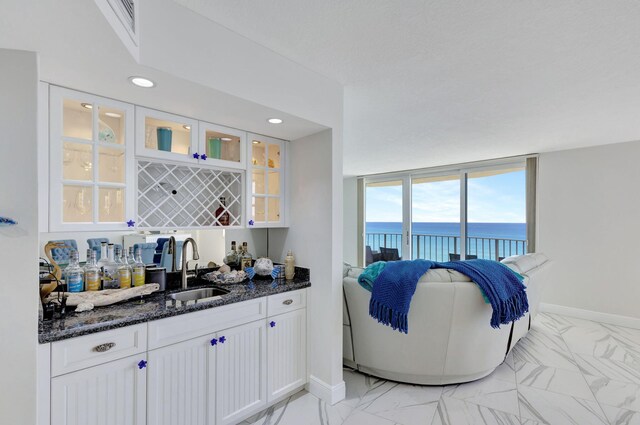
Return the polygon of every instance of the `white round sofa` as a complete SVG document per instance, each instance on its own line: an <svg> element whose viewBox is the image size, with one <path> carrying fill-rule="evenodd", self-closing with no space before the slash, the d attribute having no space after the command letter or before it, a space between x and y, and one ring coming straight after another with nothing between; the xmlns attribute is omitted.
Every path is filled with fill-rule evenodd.
<svg viewBox="0 0 640 425"><path fill-rule="evenodd" d="M502 362L515 343L528 332L531 318L535 317L540 302L541 286L548 268L548 259L542 254L537 253L506 258L502 262L525 277L530 312L511 325L501 325L500 329L494 329L489 325L493 307L485 302L477 285L461 273L448 269L431 269L419 281L411 302L408 319L409 329L408 335L401 333L379 323L368 312L371 293L360 286L356 280L363 269L345 266L344 276L343 351L344 364L368 374L386 379L416 384L439 385L466 382L479 379L491 373Z"/></svg>

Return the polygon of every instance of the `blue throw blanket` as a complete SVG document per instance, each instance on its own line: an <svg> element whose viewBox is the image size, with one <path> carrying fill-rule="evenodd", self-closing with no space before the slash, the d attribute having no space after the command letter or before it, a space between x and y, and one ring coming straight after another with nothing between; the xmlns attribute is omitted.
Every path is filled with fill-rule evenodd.
<svg viewBox="0 0 640 425"><path fill-rule="evenodd" d="M415 292L418 280L431 268L446 268L455 270L464 274L477 284L492 306L493 312L490 323L493 328L499 328L500 324L508 324L524 315L528 310L528 301L521 276L499 262L477 259L465 261L445 262L441 263L424 260L400 261L388 262L375 280L370 301L369 314L380 322L404 333L408 333L408 315L411 298Z"/></svg>

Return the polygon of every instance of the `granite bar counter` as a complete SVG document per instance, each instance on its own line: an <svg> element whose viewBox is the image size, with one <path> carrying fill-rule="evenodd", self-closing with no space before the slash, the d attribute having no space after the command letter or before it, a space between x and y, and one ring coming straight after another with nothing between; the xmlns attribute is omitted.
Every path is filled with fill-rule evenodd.
<svg viewBox="0 0 640 425"><path fill-rule="evenodd" d="M109 306L99 307L87 312L76 313L72 311L60 318L39 321L39 343L47 343L145 322L207 309L290 291L311 287L309 269L296 267L296 274L293 280L278 279L274 280L262 280L256 279L236 284L215 285L231 291L218 299L183 302L176 301L169 298L170 294L180 291L159 292L146 296L141 299L134 299Z"/></svg>

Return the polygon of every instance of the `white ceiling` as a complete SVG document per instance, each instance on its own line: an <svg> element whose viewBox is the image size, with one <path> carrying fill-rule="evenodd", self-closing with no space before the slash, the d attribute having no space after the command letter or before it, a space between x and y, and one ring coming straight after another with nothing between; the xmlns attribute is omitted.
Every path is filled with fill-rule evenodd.
<svg viewBox="0 0 640 425"><path fill-rule="evenodd" d="M38 52L40 78L44 81L181 115L284 139L295 139L312 134L327 128L310 121L185 80L165 72L138 64L130 55L99 10L94 1L85 0L45 1L0 0L0 48L29 50ZM133 75L144 75L154 80L158 86L152 89L140 89L129 83L128 77ZM275 116L284 119L285 125L275 126L267 123L265 119ZM166 52L180 61L180 52Z"/></svg>
<svg viewBox="0 0 640 425"><path fill-rule="evenodd" d="M345 107L344 170L347 175L383 172L640 139L640 2L633 0L535 0L517 1L491 0L480 1L462 0L276 0L268 1L239 0L175 0L189 8L313 70L345 84Z"/></svg>

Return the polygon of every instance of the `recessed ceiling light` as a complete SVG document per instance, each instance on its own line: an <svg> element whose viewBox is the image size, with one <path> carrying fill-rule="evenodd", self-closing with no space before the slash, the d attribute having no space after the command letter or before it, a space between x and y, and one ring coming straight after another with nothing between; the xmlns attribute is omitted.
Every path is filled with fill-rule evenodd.
<svg viewBox="0 0 640 425"><path fill-rule="evenodd" d="M112 112L105 112L105 115L113 118L120 118L121 116L120 114Z"/></svg>
<svg viewBox="0 0 640 425"><path fill-rule="evenodd" d="M190 125L183 125L183 128L186 130L190 131L191 127Z"/></svg>
<svg viewBox="0 0 640 425"><path fill-rule="evenodd" d="M81 106L87 109L91 109L93 108L92 104L86 103L81 103Z"/></svg>
<svg viewBox="0 0 640 425"><path fill-rule="evenodd" d="M146 78L137 76L131 76L133 77L129 77L129 81L133 84L140 87L145 88L150 88L155 86L154 82Z"/></svg>
<svg viewBox="0 0 640 425"><path fill-rule="evenodd" d="M276 118L269 118L267 121L272 124L280 124L284 121L282 119Z"/></svg>
<svg viewBox="0 0 640 425"><path fill-rule="evenodd" d="M224 141L232 141L232 138L226 137L222 137L221 140Z"/></svg>

